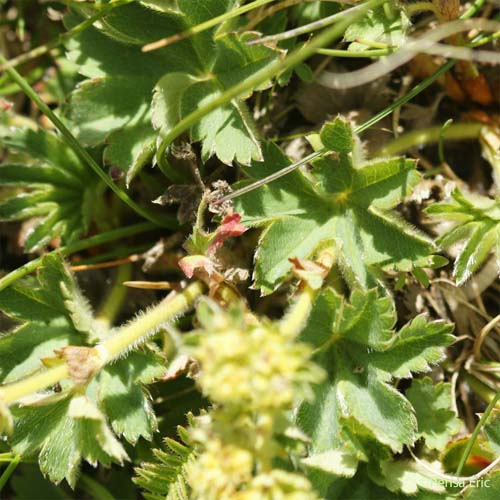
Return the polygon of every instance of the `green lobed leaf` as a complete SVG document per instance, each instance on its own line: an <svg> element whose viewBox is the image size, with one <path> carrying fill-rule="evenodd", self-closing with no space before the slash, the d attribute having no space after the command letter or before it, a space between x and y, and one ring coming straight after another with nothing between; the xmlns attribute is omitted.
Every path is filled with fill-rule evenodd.
<svg viewBox="0 0 500 500"><path fill-rule="evenodd" d="M442 382L435 384L430 377L424 377L426 378L413 380L411 388L406 392L406 396L414 408L417 419L419 436L424 438L427 447L441 451L446 447L446 445L451 439L460 430L461 422L451 409L452 399L450 384Z"/></svg>
<svg viewBox="0 0 500 500"><path fill-rule="evenodd" d="M412 445L418 437L418 424L412 404L390 383L394 377L411 377L413 372L427 371L443 357L443 347L453 342L451 327L440 322L427 322L420 316L397 332L393 330L396 318L391 299L379 296L375 290L365 291L355 290L349 302L329 287L317 299L307 324L301 335L301 339L315 345L317 355L315 360L329 373L328 382L316 387L314 403L303 403L297 414L298 425L311 439L310 456L315 457L328 452L340 450L359 461L374 460L374 453L380 460L387 459L387 449L400 453L404 445ZM346 475L344 468L340 467L336 475Z"/></svg>
<svg viewBox="0 0 500 500"><path fill-rule="evenodd" d="M84 339L72 321L70 311L65 307L69 300L68 296L73 293L78 297L77 286L67 268L63 265L59 256L48 254L44 259L36 280L28 278L0 292L0 307L4 313L23 323L11 331L0 335L0 382L8 383L29 375L42 368L41 358L53 356L54 349L58 349L67 345L80 345ZM66 291L66 298L63 294L63 287Z"/></svg>
<svg viewBox="0 0 500 500"><path fill-rule="evenodd" d="M359 461L364 457L356 455L352 450L346 449L333 449L328 451L312 455L306 458L301 460L301 464L308 468L318 471L337 476L348 477L353 477L357 470Z"/></svg>
<svg viewBox="0 0 500 500"><path fill-rule="evenodd" d="M465 283L470 276L482 266L492 252L500 259L500 208L498 201L482 196L464 193L456 188L451 194L451 200L429 206L426 211L429 215L452 221L454 226L438 238L437 243L446 248L456 243L461 242L455 262L454 273L458 285Z"/></svg>
<svg viewBox="0 0 500 500"><path fill-rule="evenodd" d="M166 370L165 361L159 356L155 356L150 353L137 351L131 353L124 359L116 362L103 369L98 376L96 381L98 385L98 397L115 433L119 436L123 435L128 442L135 444L140 437L151 441L154 433L157 429L157 422L152 406L150 395L144 386L163 376Z"/></svg>
<svg viewBox="0 0 500 500"><path fill-rule="evenodd" d="M172 118L176 115L181 119L200 108L226 90L249 77L275 60L279 53L263 45L248 46L247 42L251 35L226 34L217 38L212 54L205 52L208 61L214 61L204 66L203 71L206 76L200 78L197 74L183 73L162 79L156 88L153 103L154 124L164 136L172 127ZM192 140L203 142L202 155L206 160L215 153L223 163L230 164L235 160L247 166L253 160L263 159L258 134L248 110L243 102L249 95L233 100L230 104L218 108L200 120L191 130ZM176 83L172 85L175 77Z"/></svg>
<svg viewBox="0 0 500 500"><path fill-rule="evenodd" d="M75 484L80 463L83 459L95 466L98 462L109 466L112 462L121 463L128 458L126 452L106 424L104 416L88 398L82 395L68 398L41 406L17 406L13 410L15 424L11 443L13 451L21 456L30 457L39 450L39 462L42 473L47 475L51 481L58 483L65 478L71 486Z"/></svg>
<svg viewBox="0 0 500 500"><path fill-rule="evenodd" d="M335 247L339 262L349 282L368 288L376 284L376 268L409 271L416 267L433 265L433 244L424 234L411 226L391 211L404 197L410 194L419 177L413 161L397 158L361 163L349 125L339 117L334 122L324 127L321 134L326 142L340 150L313 162L313 170L308 174L296 171L282 178L235 199L235 208L242 216L242 222L248 226L264 227L255 258L255 284L264 293L270 293L284 280L292 265L289 258L310 258L320 244L331 242ZM289 165L289 161L276 146L267 145L265 149L265 162L253 164L247 172L251 182L265 177Z"/></svg>
<svg viewBox="0 0 500 500"><path fill-rule="evenodd" d="M69 108L70 119L75 123L78 138L89 146L106 143L104 158L106 163L119 167L128 172L128 182L152 157L158 138L166 134L183 118L233 85L247 78L280 56L280 52L261 45L249 46L245 43L251 35L221 34L214 41L214 30L208 30L177 42L172 46L146 53L141 52L141 45L182 31L226 12L234 6L234 0L210 0L203 3L203 8L192 0L179 0L175 6L171 3L151 9L136 3L117 8L104 18L99 28L90 28L68 42L68 57L80 66L80 72L88 78L73 92ZM228 106L220 107L202 119L191 130L191 140L203 142L203 157L207 159L214 154L225 163L231 164L234 159L243 164L262 157L259 139L251 117L243 102L250 94L233 100ZM66 24L71 25L77 21L69 17Z"/></svg>
<svg viewBox="0 0 500 500"><path fill-rule="evenodd" d="M19 152L29 158L26 164L4 164L0 166L0 185L28 188L30 192L20 191L0 203L0 220L24 220L35 216L33 228L24 241L24 249L29 252L37 250L46 245L54 238L61 237L63 244L71 243L87 233L94 214L93 206L98 195L97 187L99 182L97 176L83 166L71 149L64 144L60 138L53 133L40 129L36 131L29 129L11 129L0 137L1 142L12 150Z"/></svg>
<svg viewBox="0 0 500 500"><path fill-rule="evenodd" d="M94 27L86 30L67 42L68 58L80 66L80 73L88 78L72 93L69 109L69 116L75 124L78 138L87 145L92 146L106 142L104 158L107 163L127 171L129 169L138 170L146 152L150 149L157 136L151 124L151 101L153 89L162 76L168 73L188 70L196 75L201 73L199 51L203 42L211 46L211 32L202 34L189 41L179 41L175 46L147 53L141 52L141 45L182 31L191 25L223 13L231 2L212 0L204 3L205 9L195 9L192 3L185 7L193 17L186 15L177 9L162 12L150 9L136 3L116 8L102 20L100 30ZM66 21L69 27L79 22L76 16L69 16Z"/></svg>
<svg viewBox="0 0 500 500"><path fill-rule="evenodd" d="M73 487L82 459L94 465L98 462L108 466L112 462L121 463L128 457L116 436L123 436L129 443L136 444L140 437L151 440L158 425L146 386L166 373L164 358L145 347L105 367L85 386L79 386L77 391L71 384L63 383L62 392L52 389L12 409L14 428L11 445L13 450L24 458L38 454L41 471L56 483L65 478ZM44 371L43 358L54 358L54 350L69 346L82 345L91 346L110 334L94 317L91 309L69 269L57 254L46 254L35 278L27 278L0 292L0 307L7 315L22 323L11 331L0 335L0 383L14 382L36 372ZM9 422L7 413L2 425L6 426Z"/></svg>
<svg viewBox="0 0 500 500"><path fill-rule="evenodd" d="M383 486L389 490L395 492L400 492L406 495L415 495L421 491L428 491L438 495L444 495L447 489L427 470L420 464L409 460L389 460L381 463L381 475L376 482L381 486Z"/></svg>
<svg viewBox="0 0 500 500"><path fill-rule="evenodd" d="M406 34L411 24L409 19L403 9L394 7L389 4L386 4L371 10L361 19L351 24L346 31L343 38L350 43L348 49L351 51L364 51L371 47L357 40L387 44L391 47L397 48L403 46L406 40Z"/></svg>

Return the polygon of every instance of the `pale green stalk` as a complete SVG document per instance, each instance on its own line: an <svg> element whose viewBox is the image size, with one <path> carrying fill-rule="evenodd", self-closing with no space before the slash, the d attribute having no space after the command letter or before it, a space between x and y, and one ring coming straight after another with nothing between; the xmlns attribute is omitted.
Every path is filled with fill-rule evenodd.
<svg viewBox="0 0 500 500"><path fill-rule="evenodd" d="M256 0L241 7L208 20L184 31L146 45L142 48L143 52L147 52L159 49L181 40L197 34L214 27L217 25L239 16L274 1L275 0Z"/></svg>
<svg viewBox="0 0 500 500"><path fill-rule="evenodd" d="M359 44L361 44L374 49L386 49L391 48L391 46L386 43L374 41L362 38L357 38L353 41Z"/></svg>
<svg viewBox="0 0 500 500"><path fill-rule="evenodd" d="M394 49L389 48L379 49L375 49L363 51L352 51L340 49L326 49L322 48L317 50L317 54L325 55L331 57L354 58L359 58L380 57L385 56L394 52Z"/></svg>
<svg viewBox="0 0 500 500"><path fill-rule="evenodd" d="M101 350L105 355L107 361L112 360L124 353L146 337L146 335L163 323L174 318L188 309L198 297L202 295L206 288L204 284L200 282L194 282L181 292L172 298L168 297L132 322L119 329L116 334L108 339L100 345Z"/></svg>
<svg viewBox="0 0 500 500"><path fill-rule="evenodd" d="M289 311L281 321L280 326L280 330L285 337L294 337L298 335L303 328L306 321L309 316L317 294L319 290L313 290L310 286L306 285L300 293L298 298Z"/></svg>
<svg viewBox="0 0 500 500"><path fill-rule="evenodd" d="M122 284L126 281L130 281L132 274L132 267L130 263L118 267L111 290L108 294L104 302L96 315L96 320L106 329L112 326L126 296L128 289Z"/></svg>
<svg viewBox="0 0 500 500"><path fill-rule="evenodd" d="M462 123L458 124L450 125L445 128L440 126L433 127L412 131L399 137L376 152L374 156L392 156L397 155L415 146L424 144L437 143L441 138L444 140L465 140L478 138L485 125L480 123Z"/></svg>
<svg viewBox="0 0 500 500"><path fill-rule="evenodd" d="M67 364L62 364L17 382L2 386L0 386L0 401L8 405L11 404L24 397L55 385L65 379L69 377L69 370Z"/></svg>
<svg viewBox="0 0 500 500"><path fill-rule="evenodd" d="M445 164L444 147L445 133L450 127L453 123L453 119L450 119L445 122L441 128L439 135L438 142L438 155L441 166Z"/></svg>
<svg viewBox="0 0 500 500"><path fill-rule="evenodd" d="M168 297L128 324L118 329L115 334L108 338L96 347L100 354L101 361L103 366L132 349L142 342L162 324L185 312L205 290L205 285L200 282L194 282L174 297ZM0 387L0 401L8 405L13 403L29 395L39 392L60 382L70 376L68 367L65 363L19 381Z"/></svg>
<svg viewBox="0 0 500 500"><path fill-rule="evenodd" d="M0 477L0 493L4 487L12 474L15 470L20 462L21 457L17 455L12 459L7 467Z"/></svg>
<svg viewBox="0 0 500 500"><path fill-rule="evenodd" d="M11 452L6 452L4 453L0 453L0 463L9 463L13 460L14 456Z"/></svg>
<svg viewBox="0 0 500 500"><path fill-rule="evenodd" d="M481 417L469 439L456 471L455 475L460 476L471 452L475 442L482 428L492 411L495 407L497 403L500 399L500 391L495 394L495 395L488 405L488 406Z"/></svg>

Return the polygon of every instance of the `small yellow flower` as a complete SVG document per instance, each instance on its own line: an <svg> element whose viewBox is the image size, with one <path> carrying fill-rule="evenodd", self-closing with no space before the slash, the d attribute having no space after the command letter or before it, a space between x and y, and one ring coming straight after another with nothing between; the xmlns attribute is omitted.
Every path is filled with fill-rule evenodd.
<svg viewBox="0 0 500 500"><path fill-rule="evenodd" d="M216 320L210 321L210 329L200 334L200 342L194 353L195 358L199 360L202 369L198 381L203 391L216 403L236 405L244 407L251 411L271 411L291 408L297 397L307 397L311 395L310 385L321 380L323 371L310 361L312 350L308 345L283 336L277 325L268 321L261 324L246 324L241 320L242 316L232 313L226 316L227 321ZM224 315L223 311L219 310L216 315ZM224 324L224 328L217 328L220 324Z"/></svg>
<svg viewBox="0 0 500 500"><path fill-rule="evenodd" d="M245 490L238 493L232 497L232 500L320 500L314 491L310 482L304 476L276 469L266 474L260 474L254 477Z"/></svg>
<svg viewBox="0 0 500 500"><path fill-rule="evenodd" d="M312 350L309 346L282 332L279 325L268 320L259 321L252 315L246 314L242 304L223 310L213 302L206 300L199 303L198 316L202 329L195 334L193 354L202 366L197 381L203 391L215 405L210 412L197 418L190 431L192 442L196 443L197 456L188 468L187 479L192 491L190 498L196 500L319 500L308 479L300 475L273 468L274 458L287 458L287 451L278 437L288 425L287 414L297 400L311 396L311 386L322 379L324 372L311 361Z"/></svg>
<svg viewBox="0 0 500 500"><path fill-rule="evenodd" d="M250 451L233 444L227 444L214 437L205 443L205 450L198 455L197 460L192 463L188 469L188 481L192 489L191 499L196 500L219 500L232 499L238 490L251 480L254 462L253 455Z"/></svg>

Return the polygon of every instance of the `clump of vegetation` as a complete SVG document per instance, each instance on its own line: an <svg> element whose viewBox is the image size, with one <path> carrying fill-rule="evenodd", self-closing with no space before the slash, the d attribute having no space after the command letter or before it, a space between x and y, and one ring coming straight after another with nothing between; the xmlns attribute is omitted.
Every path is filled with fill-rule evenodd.
<svg viewBox="0 0 500 500"><path fill-rule="evenodd" d="M0 85L0 332L0 490L6 499L63 498L177 500L496 499L500 493L499 192L500 167L499 56L500 11L495 3L442 0L429 2L252 0L103 0L47 2L4 0L1 26Z"/></svg>

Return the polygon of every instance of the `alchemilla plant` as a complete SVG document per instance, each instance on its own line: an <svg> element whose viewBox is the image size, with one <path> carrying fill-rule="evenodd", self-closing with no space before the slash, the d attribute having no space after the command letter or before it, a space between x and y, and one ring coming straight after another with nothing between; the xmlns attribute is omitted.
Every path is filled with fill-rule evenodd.
<svg viewBox="0 0 500 500"><path fill-rule="evenodd" d="M481 0L462 5L454 0L409 3L386 0L351 2L278 0L87 0L40 2L2 2L0 77L0 268L0 490L7 499L64 498L176 500L308 500L497 499L500 494L500 379L498 323L499 169L498 79L491 70L497 62L499 7Z"/></svg>

